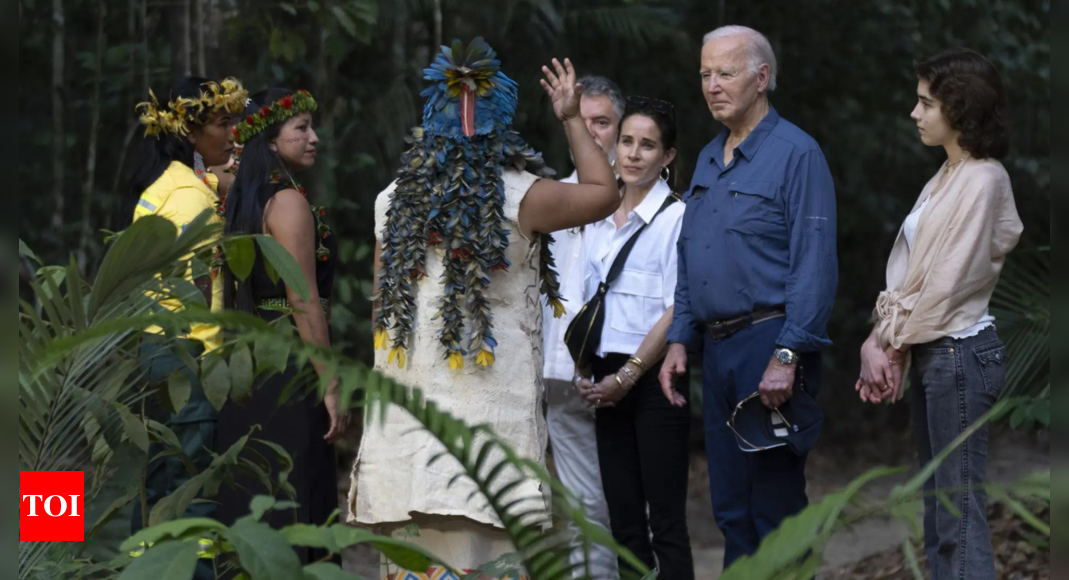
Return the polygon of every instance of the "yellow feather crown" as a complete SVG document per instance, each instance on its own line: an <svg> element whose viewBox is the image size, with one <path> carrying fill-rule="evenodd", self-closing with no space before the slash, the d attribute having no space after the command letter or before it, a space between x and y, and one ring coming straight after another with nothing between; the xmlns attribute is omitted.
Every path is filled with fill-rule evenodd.
<svg viewBox="0 0 1069 580"><path fill-rule="evenodd" d="M180 136L188 135L190 125L202 125L220 110L234 115L243 111L249 94L237 79L228 78L219 83L210 80L203 84L200 98L196 99L180 97L162 106L153 91L149 91L150 100L137 105L136 109L140 114L140 123L145 126L145 136L158 136L164 133Z"/></svg>

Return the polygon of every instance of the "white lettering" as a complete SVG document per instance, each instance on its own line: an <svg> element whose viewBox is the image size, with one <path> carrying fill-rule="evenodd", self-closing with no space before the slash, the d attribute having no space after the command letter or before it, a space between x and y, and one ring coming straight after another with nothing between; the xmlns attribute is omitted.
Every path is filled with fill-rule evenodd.
<svg viewBox="0 0 1069 580"><path fill-rule="evenodd" d="M30 512L28 517L39 517L36 511L37 505L37 501L39 500L43 501L43 495L24 495L21 500L25 502L28 498L30 501Z"/></svg>
<svg viewBox="0 0 1069 580"><path fill-rule="evenodd" d="M78 500L79 496L77 495L70 496L71 500L71 512L70 517L80 517L78 513Z"/></svg>
<svg viewBox="0 0 1069 580"><path fill-rule="evenodd" d="M67 500L62 496L49 496L44 503L44 508L47 515L51 517L59 517L64 515L67 510ZM60 511L54 514L50 508L53 501L58 499L60 502L62 507Z"/></svg>

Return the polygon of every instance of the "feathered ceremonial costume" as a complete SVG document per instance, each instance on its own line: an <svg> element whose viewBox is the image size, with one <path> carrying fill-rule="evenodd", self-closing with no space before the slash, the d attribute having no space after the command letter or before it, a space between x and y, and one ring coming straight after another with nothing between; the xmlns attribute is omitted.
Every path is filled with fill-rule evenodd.
<svg viewBox="0 0 1069 580"><path fill-rule="evenodd" d="M422 94L426 99L422 126L413 130L395 182L376 200L375 233L382 249L375 310L376 369L400 383L421 389L435 407L475 425L487 425L520 456L544 464L547 434L542 408L542 323L543 299L563 313L548 248L549 235L528 241L519 230L519 208L538 178L552 175L541 159L510 127L517 103L517 84L502 73L494 51L480 38L470 44L445 47L424 76L431 84ZM469 569L515 551L496 516L480 495L454 459L437 457L444 449L406 412L392 408L384 418L375 413L368 422L354 471L348 521L395 532L414 522L421 531L415 541L458 567ZM517 481L507 492L505 502L524 499L537 511L549 505L539 482L510 469L497 481ZM440 572L404 571L399 578L438 578ZM484 462L488 470L505 459L494 453Z"/></svg>
<svg viewBox="0 0 1069 580"><path fill-rule="evenodd" d="M404 366L413 329L415 282L427 275L425 264L428 247L446 250L447 267L442 282L445 292L435 319L440 319L442 355L454 370L463 368L465 356L474 356L480 366L494 365L497 342L493 333L493 316L485 293L495 274L513 266L505 255L509 245L509 231L504 228L505 186L501 175L508 167L548 177L554 174L516 132L510 130L517 103L517 84L502 73L494 51L479 37L466 47L456 40L451 48L445 47L423 77L433 84L420 94L426 99L422 126L414 129L408 141L412 146L402 157L384 239L374 322L376 348L390 348L389 362ZM564 312L549 247L549 236L540 236L541 292L558 313ZM470 320L470 329L466 338L463 329Z"/></svg>

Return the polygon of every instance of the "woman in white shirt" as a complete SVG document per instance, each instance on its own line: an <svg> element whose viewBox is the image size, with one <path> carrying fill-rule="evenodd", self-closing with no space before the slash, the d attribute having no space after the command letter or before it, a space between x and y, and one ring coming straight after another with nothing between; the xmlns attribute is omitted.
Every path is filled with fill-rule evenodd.
<svg viewBox="0 0 1069 580"><path fill-rule="evenodd" d="M988 306L1007 254L1015 247L1023 230L1015 205L1009 177L999 160L1008 153L1008 109L1005 89L996 68L984 56L966 49L950 49L917 64L919 101L912 115L924 145L945 148L948 159L924 189L912 213L906 218L887 267L887 290L880 295L875 312L876 328L862 349L862 375L856 386L863 400L875 403L898 400L905 369L912 366L913 424L921 465L929 463L991 409L1005 387L1007 350L998 336ZM988 432L984 427L955 449L939 466L925 488L925 545L934 580L959 579L992 580L996 577L985 496Z"/></svg>
<svg viewBox="0 0 1069 580"><path fill-rule="evenodd" d="M684 212L684 203L671 203L675 197L667 181L675 155L676 123L674 108L667 102L639 97L630 99L621 122L617 146L617 168L623 182L621 208L610 217L587 227L583 240L586 259L584 301L592 300L626 242L644 226L619 277L612 284L605 298L606 314L599 347L591 369L580 369L575 383L583 396L597 411L597 434L599 458L614 538L652 569L660 567L660 577L683 580L695 578L686 517L690 415L688 406L673 406L672 401L684 399L677 392L663 393L658 380L659 369L666 352L666 335L672 320L677 271L677 242ZM629 568L621 561L621 572ZM593 380L579 377L593 374Z"/></svg>

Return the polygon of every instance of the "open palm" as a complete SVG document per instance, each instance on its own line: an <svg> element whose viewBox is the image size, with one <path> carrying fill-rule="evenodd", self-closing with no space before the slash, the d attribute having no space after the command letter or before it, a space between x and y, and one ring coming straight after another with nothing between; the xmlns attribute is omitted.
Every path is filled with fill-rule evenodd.
<svg viewBox="0 0 1069 580"><path fill-rule="evenodd" d="M544 65L542 70L545 77L540 83L551 99L554 111L559 120L566 121L579 116L580 112L580 102L582 87L576 83L576 73L570 59L565 58L563 65L557 58L552 60L553 70Z"/></svg>

